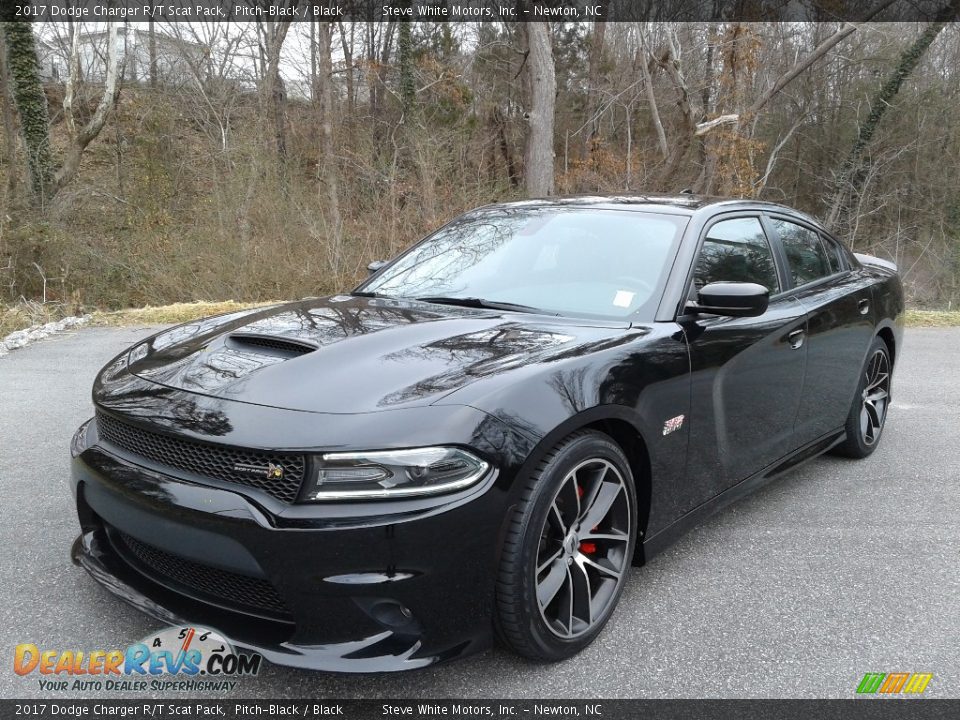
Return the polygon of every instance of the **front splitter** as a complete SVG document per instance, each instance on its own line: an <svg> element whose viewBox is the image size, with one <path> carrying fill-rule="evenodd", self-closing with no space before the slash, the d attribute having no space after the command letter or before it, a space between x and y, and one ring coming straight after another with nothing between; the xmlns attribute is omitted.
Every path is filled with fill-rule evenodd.
<svg viewBox="0 0 960 720"><path fill-rule="evenodd" d="M301 645L285 641L274 644L253 641L211 626L208 620L187 617L156 601L137 588L139 575L117 558L112 557L109 544L99 531L80 534L71 547L72 562L87 571L94 580L117 597L149 616L169 625L200 624L222 633L238 649L259 654L272 663L298 668L341 673L371 673L396 672L423 668L470 653L477 649L468 642L442 653L418 656L422 648L422 640L405 637L386 630L371 636L353 641L327 644Z"/></svg>

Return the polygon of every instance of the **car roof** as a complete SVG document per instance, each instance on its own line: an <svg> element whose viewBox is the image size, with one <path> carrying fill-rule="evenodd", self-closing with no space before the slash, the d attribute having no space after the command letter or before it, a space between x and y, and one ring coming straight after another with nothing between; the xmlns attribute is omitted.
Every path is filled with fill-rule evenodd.
<svg viewBox="0 0 960 720"><path fill-rule="evenodd" d="M714 207L717 211L754 210L762 210L787 213L803 219L822 229L822 224L816 218L788 206L767 201L702 195L689 193L681 193L673 195L667 194L621 195L576 195L524 200L487 205L479 209L570 207L632 209L649 212L669 212L675 214L692 215L698 211Z"/></svg>

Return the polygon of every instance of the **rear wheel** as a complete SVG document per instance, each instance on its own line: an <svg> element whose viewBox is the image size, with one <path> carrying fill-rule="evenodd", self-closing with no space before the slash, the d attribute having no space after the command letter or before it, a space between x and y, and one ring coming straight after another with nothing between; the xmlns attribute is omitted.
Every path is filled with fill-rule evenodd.
<svg viewBox="0 0 960 720"><path fill-rule="evenodd" d="M548 454L530 478L512 518L505 542L497 584L497 631L503 641L517 653L533 659L555 661L570 657L591 643L609 619L619 599L632 558L636 539L636 499L632 475L623 451L606 435L593 431L581 431L569 437Z"/></svg>
<svg viewBox="0 0 960 720"><path fill-rule="evenodd" d="M892 366L889 349L884 341L877 337L871 346L858 386L856 395L845 425L846 435L844 440L836 449L837 453L851 458L864 458L871 454L877 447L883 430L890 401Z"/></svg>

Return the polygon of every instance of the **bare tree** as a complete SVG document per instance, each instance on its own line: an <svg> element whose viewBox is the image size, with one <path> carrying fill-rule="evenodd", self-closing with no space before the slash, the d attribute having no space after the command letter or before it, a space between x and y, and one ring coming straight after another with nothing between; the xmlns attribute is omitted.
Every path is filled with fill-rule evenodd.
<svg viewBox="0 0 960 720"><path fill-rule="evenodd" d="M107 306L229 296L247 300L333 291L360 278L369 259L390 256L446 218L493 200L561 192L675 191L704 179L704 187L783 201L818 216L828 215L838 187L849 190L838 227L858 248L899 261L910 300L937 306L960 303L960 218L954 178L960 171L960 22L943 25L915 68L902 63L919 36L936 28L905 23L740 23L715 18L707 23L530 24L470 22L437 25L341 21L325 26L223 22L159 23L153 28L158 81L151 89L147 72L148 26L138 33L142 84L130 85L124 113L110 112L100 136L109 135L110 147L87 146L62 210L42 215L14 194L3 197L1 184L18 180L21 194L31 189L38 156L29 154L10 71L0 150L0 291L7 300L33 296L59 299L81 291L85 303ZM40 94L50 99L37 147L51 148L42 199L49 198L62 158L82 135L101 99L109 43L104 32L70 37L70 22L33 24L40 69ZM132 171L112 177L108 148ZM554 147L570 158L554 181ZM124 81L122 44L118 51L117 85Z"/></svg>
<svg viewBox="0 0 960 720"><path fill-rule="evenodd" d="M550 28L547 22L533 22L524 25L527 41L527 52L525 68L525 75L529 105L525 116L528 123L525 158L525 178L527 194L532 197L551 196L554 192L554 132L556 89L556 80Z"/></svg>
<svg viewBox="0 0 960 720"><path fill-rule="evenodd" d="M606 28L606 21L598 20L593 23L591 33L588 59L587 90L585 110L585 116L587 124L583 137L583 143L581 155L585 157L589 154L593 141L599 130L599 119L597 111L601 70L603 59L604 40Z"/></svg>
<svg viewBox="0 0 960 720"><path fill-rule="evenodd" d="M49 146L49 120L46 100L41 83L32 28L29 24L15 23L4 23L9 65L15 88L14 94L21 123L21 129L28 152L28 161L34 194L43 201L49 200L75 177L79 169L81 158L88 145L98 136L115 105L120 86L118 69L117 24L108 22L106 34L106 67L102 95L94 113L82 127L77 127L74 116L73 102L79 77L79 27L71 25L71 48L69 58L69 73L65 84L64 110L69 139L62 162L58 168L54 168Z"/></svg>
<svg viewBox="0 0 960 720"><path fill-rule="evenodd" d="M73 179L78 171L82 155L87 146L98 136L115 104L120 90L118 68L118 25L114 23L107 23L107 40L106 69L102 96L93 115L83 127L78 129L75 123L72 106L66 102L66 97L72 97L79 73L78 49L77 38L80 29L74 28L74 39L71 50L71 70L68 77L65 93L64 107L70 139L61 167L55 172L53 192L57 191Z"/></svg>
<svg viewBox="0 0 960 720"><path fill-rule="evenodd" d="M930 24L902 54L896 66L891 72L870 103L871 111L858 128L857 139L840 169L837 189L834 195L827 223L832 228L845 224L849 197L859 194L868 175L862 164L862 154L869 145L882 119L890 107L902 84L914 71L928 49L950 20L960 15L960 0L953 0L952 4L942 7L934 22Z"/></svg>
<svg viewBox="0 0 960 720"><path fill-rule="evenodd" d="M342 229L340 210L338 169L333 137L334 108L332 66L332 23L319 23L317 27L318 45L318 71L316 79L318 86L314 94L319 101L321 149L318 171L321 182L326 188L327 201L331 230L338 239Z"/></svg>
<svg viewBox="0 0 960 720"><path fill-rule="evenodd" d="M190 105L199 125L217 142L221 153L229 150L233 118L241 101L241 94L237 76L241 73L238 64L238 47L247 40L247 33L237 26L216 22L197 22L185 23L171 22L164 28L168 36L180 46L180 57L189 82L179 88L180 95Z"/></svg>
<svg viewBox="0 0 960 720"><path fill-rule="evenodd" d="M659 66L665 70L673 85L681 118L679 133L671 144L671 152L657 185L672 190L676 178L683 168L683 163L695 138L700 138L703 165L694 188L702 192L712 192L718 160L717 152L730 152L731 142L740 148L735 153L749 153L750 135L760 112L791 83L819 62L837 45L851 36L857 30L857 25L845 22L841 27L817 45L810 53L797 57L791 67L751 101L745 95L742 75L738 75L737 64L744 61L741 38L750 36L753 32L735 24L727 30L729 42L725 43L728 93L723 100L727 106L715 117L696 122L690 100L691 95L681 64L680 42L675 27L668 27L666 37L666 49L659 54ZM712 81L713 42L708 39L707 78ZM865 19L869 19L892 4L893 0L883 0L869 12ZM726 126L733 126L733 132L718 138L704 137ZM755 187L755 183L744 177L737 187ZM702 89L703 100L710 99L709 85ZM702 116L708 115L708 108L704 107Z"/></svg>
<svg viewBox="0 0 960 720"><path fill-rule="evenodd" d="M7 168L6 189L8 195L15 191L17 183L17 173L14 168L16 163L17 143L17 129L15 115L15 102L10 83L10 76L7 64L6 44L4 38L4 34L0 32L0 102L2 102L2 118L4 126L4 160Z"/></svg>
<svg viewBox="0 0 960 720"><path fill-rule="evenodd" d="M347 110L346 115L351 118L354 114L356 98L354 86L354 68L353 64L354 48L354 40L355 22L351 21L349 24L350 29L349 34L349 38L344 22L337 20L339 32L345 72Z"/></svg>
<svg viewBox="0 0 960 720"><path fill-rule="evenodd" d="M659 63L671 80L676 98L675 102L681 117L681 127L676 138L672 144L668 158L657 184L663 189L673 189L674 182L695 136L696 126L690 100L690 95L681 62L680 45L675 29L670 28L666 35L667 48L661 56Z"/></svg>
<svg viewBox="0 0 960 720"><path fill-rule="evenodd" d="M411 22L401 21L399 25L397 46L398 44L399 82L399 93L402 107L405 117L412 112L416 98L416 88L414 75L413 42L412 37ZM412 7L409 0L402 0L401 7L408 8Z"/></svg>
<svg viewBox="0 0 960 720"><path fill-rule="evenodd" d="M271 148L276 158L281 164L285 163L287 152L287 125L285 109L286 92L280 73L280 60L282 47L290 26L291 22L266 20L257 22L262 45L263 69L261 100L272 127L270 135L272 139Z"/></svg>
<svg viewBox="0 0 960 720"><path fill-rule="evenodd" d="M641 30L640 46L636 63L639 67L643 78L645 94L651 116L651 121L655 129L661 154L665 160L669 158L669 147L656 99L656 95L649 66L651 56L647 48L646 40Z"/></svg>
<svg viewBox="0 0 960 720"><path fill-rule="evenodd" d="M156 88L158 79L157 48L155 26L155 21L151 18L148 22L148 46L149 68L149 81L151 88Z"/></svg>
<svg viewBox="0 0 960 720"><path fill-rule="evenodd" d="M26 150L30 182L34 195L42 201L53 194L53 162L50 150L49 123L47 104L40 79L33 29L31 23L3 22L7 59L7 66L12 84L12 93L19 117L21 132Z"/></svg>

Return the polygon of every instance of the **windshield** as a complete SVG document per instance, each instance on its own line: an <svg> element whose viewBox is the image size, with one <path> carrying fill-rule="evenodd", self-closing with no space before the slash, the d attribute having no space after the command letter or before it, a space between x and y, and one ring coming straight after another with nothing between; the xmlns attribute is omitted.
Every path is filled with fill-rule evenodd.
<svg viewBox="0 0 960 720"><path fill-rule="evenodd" d="M377 276L361 286L360 291L393 297L475 301L510 304L551 313L624 318L648 307L655 308L687 218L636 211L549 207L545 208L504 208L476 211L453 221L407 252Z"/></svg>

